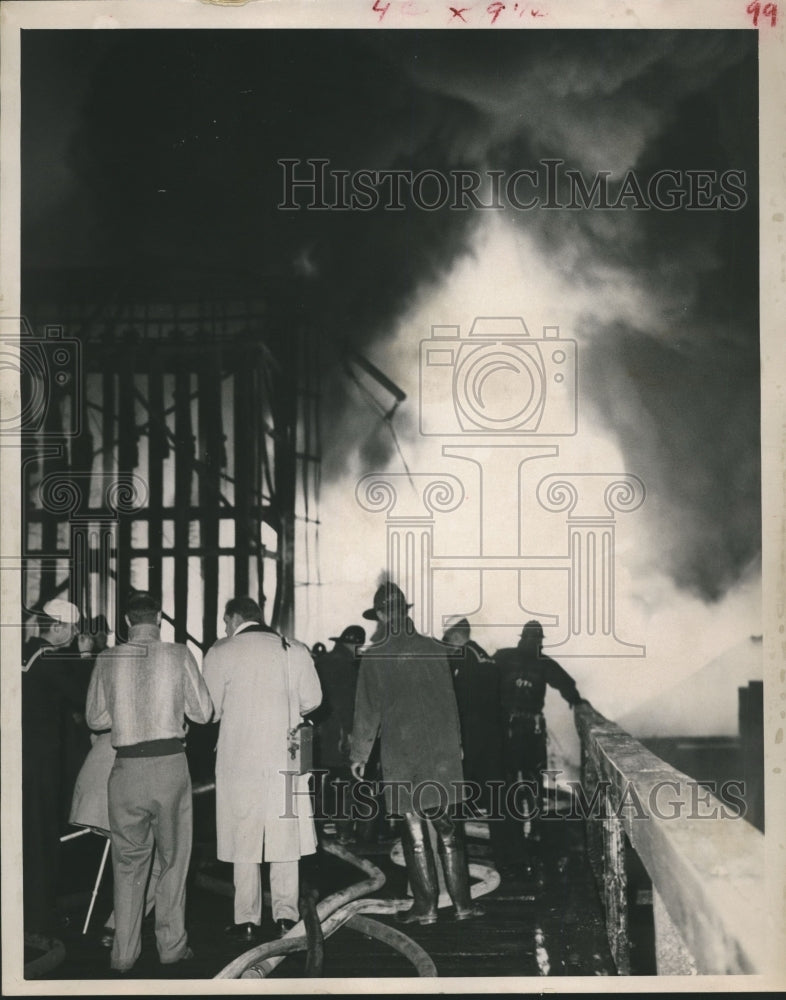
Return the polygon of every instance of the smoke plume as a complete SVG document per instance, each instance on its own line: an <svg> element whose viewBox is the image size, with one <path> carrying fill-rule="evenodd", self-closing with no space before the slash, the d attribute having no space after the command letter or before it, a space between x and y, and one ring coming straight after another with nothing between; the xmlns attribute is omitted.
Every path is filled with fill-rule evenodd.
<svg viewBox="0 0 786 1000"><path fill-rule="evenodd" d="M279 294L288 307L273 318L285 335L289 324L306 323L323 334L326 477L385 464L395 444L384 421L369 422L363 399L345 374L346 351L383 345L415 298L438 285L468 250L482 214L463 211L282 211L282 158L326 157L334 170L516 170L550 157L586 174L701 169L746 171L748 203L742 211L506 211L532 237L551 266L600 305L586 310L580 327L582 399L610 429L632 471L645 470L662 563L679 585L715 601L755 563L759 552L759 390L756 174L756 39L753 32L514 32L77 31L26 33L23 66L30 84L24 111L23 249L25 266L79 264L117 274L140 270L244 275L249 286ZM640 307L635 316L611 299L615 287L633 290ZM59 147L66 155L47 190L47 164ZM53 81L66 66L69 86L58 90Z"/></svg>

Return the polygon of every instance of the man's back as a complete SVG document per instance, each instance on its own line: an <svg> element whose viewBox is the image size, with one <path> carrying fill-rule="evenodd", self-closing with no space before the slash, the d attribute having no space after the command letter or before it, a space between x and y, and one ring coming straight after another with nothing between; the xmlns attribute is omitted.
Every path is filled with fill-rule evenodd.
<svg viewBox="0 0 786 1000"><path fill-rule="evenodd" d="M112 745L119 747L168 738L183 738L185 734L184 716L202 724L210 720L212 706L192 655L185 645L161 641L158 627L139 623L131 628L128 643L103 651L98 658L88 694L87 719L89 727L98 730L112 727Z"/></svg>
<svg viewBox="0 0 786 1000"><path fill-rule="evenodd" d="M321 695L310 653L301 643L287 641L270 630L246 630L217 642L208 653L205 660L205 677L215 705L215 719L220 722L217 769L233 770L238 777L246 773L253 775L261 768L287 769L286 739L287 729L300 721L300 714L317 706Z"/></svg>
<svg viewBox="0 0 786 1000"><path fill-rule="evenodd" d="M499 670L501 702L505 710L537 713L543 713L547 685L554 687L571 706L580 698L575 683L568 673L554 660L541 652L526 649L520 646L498 650L494 658Z"/></svg>
<svg viewBox="0 0 786 1000"><path fill-rule="evenodd" d="M388 638L370 647L361 657L361 671L373 676L374 682L380 686L383 696L380 703L383 716L389 726L398 727L397 719L408 728L421 728L426 736L434 725L457 716L455 708L455 696L447 661L446 648L435 640L418 633L401 634Z"/></svg>
<svg viewBox="0 0 786 1000"><path fill-rule="evenodd" d="M456 784L462 781L460 728L455 696L444 645L411 629L392 635L369 648L362 656L357 692L353 736L353 760L367 760L377 733L381 732L381 753L383 773L386 781L407 781L414 785L424 780L440 782L454 801Z"/></svg>

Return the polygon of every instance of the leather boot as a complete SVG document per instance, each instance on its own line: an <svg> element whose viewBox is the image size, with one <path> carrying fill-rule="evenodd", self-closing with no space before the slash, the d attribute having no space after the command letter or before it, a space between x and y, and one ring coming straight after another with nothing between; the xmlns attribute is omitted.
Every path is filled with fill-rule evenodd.
<svg viewBox="0 0 786 1000"><path fill-rule="evenodd" d="M433 924L437 919L438 885L435 863L429 837L423 821L411 812L404 815L402 831L402 844L407 871L414 899L413 906L396 914L396 920L401 923L418 923L422 925Z"/></svg>
<svg viewBox="0 0 786 1000"><path fill-rule="evenodd" d="M447 890L454 904L456 920L466 920L485 915L483 908L472 902L468 869L462 831L459 824L454 822L447 815L433 821L438 835L438 850L442 864Z"/></svg>

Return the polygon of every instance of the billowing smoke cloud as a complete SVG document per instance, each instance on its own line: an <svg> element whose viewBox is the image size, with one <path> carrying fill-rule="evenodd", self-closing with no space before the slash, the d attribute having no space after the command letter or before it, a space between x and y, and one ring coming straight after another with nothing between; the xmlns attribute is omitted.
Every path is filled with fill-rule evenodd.
<svg viewBox="0 0 786 1000"><path fill-rule="evenodd" d="M663 566L680 585L715 600L755 562L760 547L759 491L756 149L756 38L751 32L124 32L58 32L56 47L60 62L83 67L79 105L69 113L68 178L59 177L60 203L43 214L34 188L24 194L26 262L58 259L125 270L233 273L280 293L288 311L270 317L283 335L303 321L324 331L325 474L383 465L395 444L383 419L370 420L360 390L346 378L343 359L349 346L366 352L390 334L415 297L436 286L468 249L481 214L457 211L283 212L276 207L282 196L281 158L327 157L333 169L520 170L550 156L587 175L607 169L615 179L631 168L642 178L659 169L746 170L749 202L744 211L508 211L566 280L604 300L604 310L588 309L581 322L581 396L616 436L631 471L645 471ZM32 85L26 130L27 176L42 187L59 120L57 91ZM38 32L23 42L37 74L50 64L52 40ZM616 287L634 290L641 309L633 317L621 302L618 316L607 299ZM62 224L53 233L53 208Z"/></svg>
<svg viewBox="0 0 786 1000"><path fill-rule="evenodd" d="M644 184L656 170L744 170L749 201L744 211L539 211L513 214L568 282L603 301L602 318L588 310L577 333L583 341L581 380L582 403L589 404L617 438L630 469L645 475L659 567L670 572L677 584L711 601L719 598L758 561L760 550L760 502L757 173L756 95L758 82L755 45L742 32L560 33L529 42L522 54L519 40L508 35L496 40L492 57L473 60L466 36L451 36L452 58L420 56L411 72L426 86L463 99L484 116L484 165L509 173L547 158L557 158L589 179L598 171L610 171L614 179L633 169ZM631 318L627 294L616 318L607 298L617 288L635 291L641 312ZM571 199L563 186L562 203Z"/></svg>

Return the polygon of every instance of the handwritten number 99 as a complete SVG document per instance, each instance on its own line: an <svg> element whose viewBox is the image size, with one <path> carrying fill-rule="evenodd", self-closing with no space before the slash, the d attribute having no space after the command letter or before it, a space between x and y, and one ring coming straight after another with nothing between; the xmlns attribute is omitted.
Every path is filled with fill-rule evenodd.
<svg viewBox="0 0 786 1000"><path fill-rule="evenodd" d="M753 25L757 28L760 14L764 18L769 18L772 27L776 26L777 18L777 4L768 2L763 5L757 2L753 2L747 5L746 11L752 17Z"/></svg>

